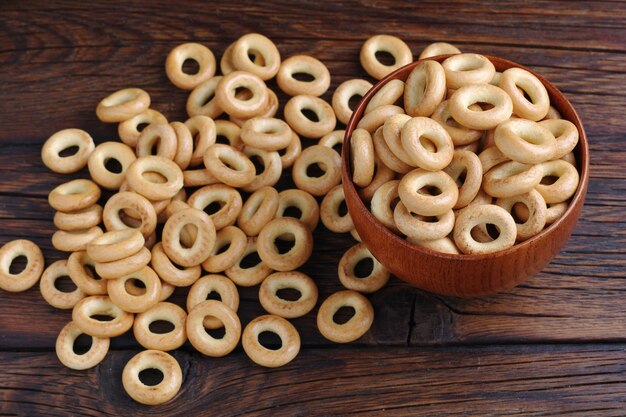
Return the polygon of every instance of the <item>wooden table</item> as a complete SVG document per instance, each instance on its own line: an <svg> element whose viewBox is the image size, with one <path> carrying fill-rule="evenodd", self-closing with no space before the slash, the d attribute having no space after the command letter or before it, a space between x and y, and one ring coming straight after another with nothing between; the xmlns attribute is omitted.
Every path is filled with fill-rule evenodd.
<svg viewBox="0 0 626 417"><path fill-rule="evenodd" d="M174 87L164 75L164 59L171 47L194 40L210 47L219 58L227 45L246 32L260 32L274 39L284 58L297 53L313 54L329 66L333 86L323 97L328 100L339 82L366 75L358 63L359 46L370 36L382 32L397 35L410 44L415 56L431 41L449 41L464 51L492 54L517 61L545 75L567 94L581 116L589 136L592 168L587 201L577 228L562 252L540 274L512 291L484 298L459 299L424 293L393 278L386 288L371 296L377 317L370 331L355 343L339 346L323 339L316 329L314 314L293 321L304 342L300 355L287 367L271 370L254 365L240 348L224 359L203 357L188 345L173 353L183 369L184 381L177 399L156 408L139 405L126 396L121 383L121 368L140 348L130 334L112 341L111 352L97 368L82 372L65 369L55 357L54 344L58 332L70 318L70 312L52 309L44 302L37 287L21 294L0 293L0 415L303 415L624 415L626 411L626 303L625 258L626 176L624 172L626 59L626 2L471 1L414 3L393 1L334 2L300 1L242 2L156 1L89 4L79 1L25 1L0 4L0 244L18 238L32 239L42 247L48 263L66 256L51 248L53 210L47 205L47 192L69 177L48 173L39 156L41 145L52 132L69 127L85 128L98 142L117 139L116 126L99 123L94 112L97 102L110 92L130 85L144 88L151 94L153 105L171 120L184 120L187 93ZM335 271L340 256L353 242L349 235L333 235L320 226L315 234L315 253L303 269L318 282L321 300L341 288ZM262 313L255 288L242 290L241 320L244 324ZM183 304L187 290L178 289L172 300Z"/></svg>

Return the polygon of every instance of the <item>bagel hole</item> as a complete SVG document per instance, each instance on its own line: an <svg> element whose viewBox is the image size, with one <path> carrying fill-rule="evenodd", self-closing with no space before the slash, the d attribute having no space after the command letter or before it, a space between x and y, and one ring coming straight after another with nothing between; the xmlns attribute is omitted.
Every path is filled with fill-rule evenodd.
<svg viewBox="0 0 626 417"><path fill-rule="evenodd" d="M540 184L543 185L551 185L558 181L559 177L549 175L551 176L545 176L541 179Z"/></svg>
<svg viewBox="0 0 626 417"><path fill-rule="evenodd" d="M61 292L66 293L70 293L76 291L77 287L70 277L66 275L64 275L59 277L54 281L54 285L55 289Z"/></svg>
<svg viewBox="0 0 626 417"><path fill-rule="evenodd" d="M307 108L303 108L302 110L301 108L301 112L308 120L316 123L320 121L320 120L317 114L312 110Z"/></svg>
<svg viewBox="0 0 626 417"><path fill-rule="evenodd" d="M499 237L500 233L500 232L496 225L489 223L486 226L488 234L489 234L491 238L495 240L496 239Z"/></svg>
<svg viewBox="0 0 626 417"><path fill-rule="evenodd" d="M74 145L66 148L60 151L58 154L61 157L69 157L76 154L79 150L79 147Z"/></svg>
<svg viewBox="0 0 626 417"><path fill-rule="evenodd" d="M467 169L465 166L462 171L456 176L456 178L453 177L457 186L457 187L461 187L465 182L467 174Z"/></svg>
<svg viewBox="0 0 626 417"><path fill-rule="evenodd" d="M194 75L198 73L200 69L199 63L194 59L190 58L188 58L183 62L182 67L182 72L185 74L190 75Z"/></svg>
<svg viewBox="0 0 626 417"><path fill-rule="evenodd" d="M172 332L175 328L174 324L168 321L164 320L158 320L154 321L149 324L149 331L155 334L164 334Z"/></svg>
<svg viewBox="0 0 626 417"><path fill-rule="evenodd" d="M470 71L480 69L483 64L483 62L479 60L460 60L453 63L456 65L451 65L451 69L454 71Z"/></svg>
<svg viewBox="0 0 626 417"><path fill-rule="evenodd" d="M287 207L286 207L282 214L282 217L291 217L299 219L301 219L303 215L302 211L298 207L294 206L289 206Z"/></svg>
<svg viewBox="0 0 626 417"><path fill-rule="evenodd" d="M411 212L411 216L418 219L423 222L428 223L436 223L439 221L438 217L434 216L424 216L416 214Z"/></svg>
<svg viewBox="0 0 626 417"><path fill-rule="evenodd" d="M149 124L150 123L141 122L143 123L139 123L136 127L136 129L138 132L142 132Z"/></svg>
<svg viewBox="0 0 626 417"><path fill-rule="evenodd" d="M348 213L347 205L346 204L345 199L341 201L338 207L337 212L340 217L343 217L347 215Z"/></svg>
<svg viewBox="0 0 626 417"><path fill-rule="evenodd" d="M109 314L94 314L90 316L91 319L102 322L107 322L111 321L115 319L116 318Z"/></svg>
<svg viewBox="0 0 626 417"><path fill-rule="evenodd" d="M351 306L343 306L337 310L333 316L333 321L337 324L341 325L346 323L352 319L356 313L355 309Z"/></svg>
<svg viewBox="0 0 626 417"><path fill-rule="evenodd" d="M84 264L86 265L83 265L84 272L91 278L97 281L101 280L102 279L97 273L94 266L88 264Z"/></svg>
<svg viewBox="0 0 626 417"><path fill-rule="evenodd" d="M325 175L325 171L319 163L313 163L308 166L306 170L306 174L308 177L315 178L319 178Z"/></svg>
<svg viewBox="0 0 626 417"><path fill-rule="evenodd" d="M276 291L276 296L282 300L294 302L299 300L302 296L302 294L298 289L292 288L283 288Z"/></svg>
<svg viewBox="0 0 626 417"><path fill-rule="evenodd" d="M140 227L142 223L141 220L136 219L130 216L124 212L124 209L120 210L118 215L123 224L130 228L136 228Z"/></svg>
<svg viewBox="0 0 626 417"><path fill-rule="evenodd" d="M240 263L240 268L245 269L253 268L254 267L261 263L261 259L256 251L254 251L243 258Z"/></svg>
<svg viewBox="0 0 626 417"><path fill-rule="evenodd" d="M262 331L258 336L258 341L260 345L267 349L272 350L279 350L282 346L282 340L279 335L271 331Z"/></svg>
<svg viewBox="0 0 626 417"><path fill-rule="evenodd" d="M235 89L235 93L234 94L235 98L241 101L246 101L250 100L253 96L253 95L252 91L248 88L246 87L240 86Z"/></svg>
<svg viewBox="0 0 626 417"><path fill-rule="evenodd" d="M227 136L223 135L217 135L216 138L216 143L228 145L232 144L230 142L230 141Z"/></svg>
<svg viewBox="0 0 626 417"><path fill-rule="evenodd" d="M428 138L423 136L419 138L420 143L423 148L430 152L436 152L437 148L434 142L433 142Z"/></svg>
<svg viewBox="0 0 626 417"><path fill-rule="evenodd" d="M74 341L72 348L73 352L78 355L82 355L86 353L91 349L93 341L92 337L82 332Z"/></svg>
<svg viewBox="0 0 626 417"><path fill-rule="evenodd" d="M529 209L524 203L518 202L516 203L515 203L511 211L511 213L516 223L521 224L523 224L528 220L529 216Z"/></svg>
<svg viewBox="0 0 626 417"><path fill-rule="evenodd" d="M179 243L184 249L188 249L194 246L195 240L195 236L197 236L198 231L198 227L193 224L187 224L183 229L186 234L184 238L182 232L179 236Z"/></svg>
<svg viewBox="0 0 626 417"><path fill-rule="evenodd" d="M265 166L262 158L258 155L251 155L249 158L255 167L257 176L262 174L265 170Z"/></svg>
<svg viewBox="0 0 626 417"><path fill-rule="evenodd" d="M149 368L139 371L138 378L144 385L149 386L155 386L161 383L164 378L164 374L160 370L153 368Z"/></svg>
<svg viewBox="0 0 626 417"><path fill-rule="evenodd" d="M442 194L442 190L435 186L427 186L420 188L417 192L422 195L431 196L437 196L441 194Z"/></svg>
<svg viewBox="0 0 626 417"><path fill-rule="evenodd" d="M459 129L465 128L457 122L452 116L450 116L445 120L445 124L448 126Z"/></svg>
<svg viewBox="0 0 626 417"><path fill-rule="evenodd" d="M222 299L221 295L219 292L212 290L214 291L209 292L206 297L206 300L213 300L220 301L221 303Z"/></svg>
<svg viewBox="0 0 626 417"><path fill-rule="evenodd" d="M265 66L265 60L263 56L258 50L254 49L250 49L248 52L248 57L250 61L257 65L261 66Z"/></svg>
<svg viewBox="0 0 626 417"><path fill-rule="evenodd" d="M476 110L479 111L486 111L491 109L495 107L493 104L485 102L479 102L477 103L481 110Z"/></svg>
<svg viewBox="0 0 626 417"><path fill-rule="evenodd" d="M341 142L337 142L332 148L334 150L340 155L341 155L342 151L342 144Z"/></svg>
<svg viewBox="0 0 626 417"><path fill-rule="evenodd" d="M208 95L201 101L201 106L206 106L209 102L215 98L215 94L213 93L212 93Z"/></svg>
<svg viewBox="0 0 626 417"><path fill-rule="evenodd" d="M398 196L391 201L390 206L391 211L393 211L397 205L400 201L400 199Z"/></svg>
<svg viewBox="0 0 626 417"><path fill-rule="evenodd" d="M126 280L124 285L125 291L129 294L133 296L140 296L144 295L147 291L145 285L141 280L134 278Z"/></svg>
<svg viewBox="0 0 626 417"><path fill-rule="evenodd" d="M377 60L378 61L382 64L386 66L391 66L395 65L396 61L395 57L390 53L386 51L380 50L375 52L375 56Z"/></svg>
<svg viewBox="0 0 626 417"><path fill-rule="evenodd" d="M315 80L316 79L312 74L304 72L297 72L293 74L292 73L292 78L298 81L303 82L311 82Z"/></svg>
<svg viewBox="0 0 626 417"><path fill-rule="evenodd" d="M15 275L19 274L25 270L28 262L27 256L20 255L16 257L12 260L12 261L9 268L9 273L13 275Z"/></svg>
<svg viewBox="0 0 626 417"><path fill-rule="evenodd" d="M211 329L205 328L205 332L209 335L215 339L223 339L226 333L226 329L223 325L220 327L215 329ZM210 317L212 316L208 316L206 317Z"/></svg>
<svg viewBox="0 0 626 417"><path fill-rule="evenodd" d="M350 109L350 110L354 111L358 104L361 100L362 99L362 95L358 94L355 94L350 97L348 101L348 106Z"/></svg>
<svg viewBox="0 0 626 417"><path fill-rule="evenodd" d="M112 173L117 174L118 174L122 173L123 168L121 164L117 159L113 158L106 158L104 162L104 166L106 170Z"/></svg>
<svg viewBox="0 0 626 417"><path fill-rule="evenodd" d="M374 260L370 257L365 257L357 262L357 263L354 267L354 276L358 278L366 278L372 274L374 267Z"/></svg>
<svg viewBox="0 0 626 417"><path fill-rule="evenodd" d="M230 247L232 243L233 242L227 242L227 243L218 247L215 252L212 256L215 256L226 252Z"/></svg>
<svg viewBox="0 0 626 417"><path fill-rule="evenodd" d="M161 174L157 172L153 171L147 171L142 173L142 177L148 181L149 182L156 184L163 184L167 182L167 178ZM156 150L157 147L152 148Z"/></svg>
<svg viewBox="0 0 626 417"><path fill-rule="evenodd" d="M295 236L292 232L287 232L277 238L274 242L276 249L279 254L283 255L287 253L294 247L296 242L295 240Z"/></svg>
<svg viewBox="0 0 626 417"><path fill-rule="evenodd" d="M224 201L213 201L202 210L209 215L209 216L214 214L221 210L224 207L225 203Z"/></svg>

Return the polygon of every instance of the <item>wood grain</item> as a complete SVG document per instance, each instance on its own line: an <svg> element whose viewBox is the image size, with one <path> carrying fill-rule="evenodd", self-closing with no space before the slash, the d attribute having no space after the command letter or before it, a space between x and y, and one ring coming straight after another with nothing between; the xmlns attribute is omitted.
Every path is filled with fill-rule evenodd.
<svg viewBox="0 0 626 417"><path fill-rule="evenodd" d="M302 352L294 362L282 368L270 370L253 365L239 350L226 358L208 359L194 352L178 351L174 354L183 371L183 388L171 402L155 407L142 406L132 401L121 388L121 372L126 362L135 354L132 350L111 352L102 364L94 369L80 372L59 368L52 353L0 353L0 360L5 366L0 376L0 412L4 415L168 415L176 416L206 414L221 416L307 416L311 415L408 416L456 415L539 416L561 415L576 416L604 415L611 416L622 415L626 402L626 345L603 346L585 345L572 347L553 345L539 345L524 347L429 348L315 349Z"/></svg>
<svg viewBox="0 0 626 417"><path fill-rule="evenodd" d="M625 393L626 303L626 256L626 172L623 168L625 135L626 3L622 1L433 1L411 2L361 0L334 2L272 0L262 3L250 1L212 2L193 0L174 5L166 0L115 3L71 0L25 0L18 2L0 2L0 244L16 238L30 238L42 246L48 263L66 256L51 249L52 211L47 205L46 195L55 185L74 177L85 177L85 171L68 177L49 173L39 160L40 146L47 137L61 128L76 127L89 131L97 142L117 139L116 125L99 123L93 110L100 99L116 89L131 86L145 88L152 96L153 106L173 120L184 120L187 93L173 87L164 74L164 61L169 49L182 42L197 41L210 47L219 58L227 45L246 32L258 31L274 39L284 58L299 53L315 55L327 65L332 75L331 89L323 97L328 101L337 85L353 77L368 78L358 63L359 48L367 37L384 31L406 40L416 57L430 41L450 41L465 51L496 55L521 63L546 76L568 97L582 118L590 143L591 174L586 202L579 223L563 250L542 272L515 289L495 296L470 299L437 296L411 288L394 278L386 289L372 296L377 318L371 331L356 343L343 347L329 343L316 332L314 314L294 321L303 339L303 350L296 360L285 368L269 371L252 365L239 348L232 356L218 360L201 357L187 346L176 353L186 379L176 401L156 409L138 406L125 395L120 385L121 368L139 348L130 334L114 340L106 362L91 371L77 372L62 368L52 352L55 337L70 315L47 306L36 288L21 294L0 293L0 415L196 415L349 415L623 415ZM314 257L303 269L318 282L321 300L340 288L335 268L340 256L353 242L348 235L334 235L319 226ZM242 291L241 317L244 324L261 313L254 288ZM173 301L183 305L186 291L177 289ZM288 97L278 94L283 105Z"/></svg>

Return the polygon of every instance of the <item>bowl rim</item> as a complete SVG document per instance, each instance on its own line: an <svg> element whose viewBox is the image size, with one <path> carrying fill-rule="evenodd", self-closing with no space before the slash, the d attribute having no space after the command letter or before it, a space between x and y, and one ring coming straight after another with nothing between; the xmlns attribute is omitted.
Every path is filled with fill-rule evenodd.
<svg viewBox="0 0 626 417"><path fill-rule="evenodd" d="M377 230L393 241L393 243L423 254L450 261L465 261L472 262L497 258L509 255L528 246L533 245L558 229L565 219L572 215L578 205L584 203L589 175L589 149L587 136L581 120L574 106L560 90L546 78L529 68L510 60L489 55L482 55L498 66L515 67L526 70L538 78L546 88L551 100L549 104L553 105L553 99L560 98L571 110L572 119L566 119L575 124L579 132L579 140L574 151L579 148L580 158L576 158L579 171L579 183L576 191L570 201L567 210L553 223L531 238L500 251L482 254L451 254L440 252L412 243L394 233L378 220L367 207L357 191L352 179L351 171L350 144L351 135L371 98L385 85L392 80L396 79L407 80L398 75L416 66L423 61L434 60L440 62L453 55L447 54L416 60L392 72L377 82L361 99L355 108L346 126L342 151L342 172L344 193L355 196L356 203L359 209L363 209L367 221L375 226Z"/></svg>

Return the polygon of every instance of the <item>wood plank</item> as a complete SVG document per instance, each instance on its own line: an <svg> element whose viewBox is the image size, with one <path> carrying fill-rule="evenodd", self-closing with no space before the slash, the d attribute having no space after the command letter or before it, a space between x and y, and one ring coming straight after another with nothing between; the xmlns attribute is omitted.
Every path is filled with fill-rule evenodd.
<svg viewBox="0 0 626 417"><path fill-rule="evenodd" d="M53 353L0 353L0 413L24 415L195 415L208 413L221 416L310 415L353 415L374 416L383 414L392 416L461 415L535 416L564 415L580 416L597 415L622 416L626 401L626 345L597 346L537 345L536 346L430 349L426 348L320 349L303 350L293 362L282 368L272 370L255 366L240 350L225 358L213 359L182 351L173 353L183 369L183 386L177 397L169 403L152 407L138 405L126 395L121 384L121 371L135 351L111 352L100 366L88 371L72 371L61 366Z"/></svg>

